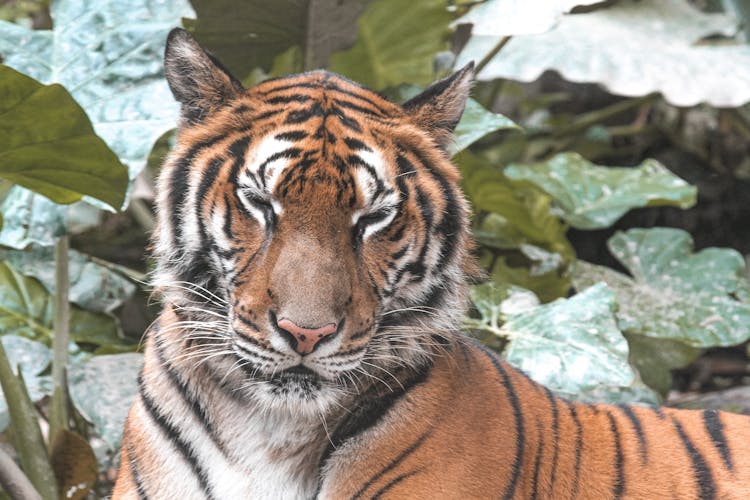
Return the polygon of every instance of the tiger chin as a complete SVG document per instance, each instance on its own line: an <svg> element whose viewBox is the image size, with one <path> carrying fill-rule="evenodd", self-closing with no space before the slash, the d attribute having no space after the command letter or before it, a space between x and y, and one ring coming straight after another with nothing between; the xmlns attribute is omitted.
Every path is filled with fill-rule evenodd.
<svg viewBox="0 0 750 500"><path fill-rule="evenodd" d="M164 73L182 110L177 141L160 174L153 250L157 265L153 282L163 299L163 312L148 332L138 394L126 421L114 499L375 498L750 498L750 418L721 412L580 404L561 399L459 332L469 282L479 274L470 253L469 209L447 151L469 93L473 68L469 65L400 106L338 75L317 71L267 81L247 90L182 29L169 34Z"/></svg>

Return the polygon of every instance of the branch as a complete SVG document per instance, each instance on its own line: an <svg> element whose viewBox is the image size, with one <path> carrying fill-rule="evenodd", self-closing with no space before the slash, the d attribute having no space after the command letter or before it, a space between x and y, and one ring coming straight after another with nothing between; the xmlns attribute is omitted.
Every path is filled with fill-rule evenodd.
<svg viewBox="0 0 750 500"><path fill-rule="evenodd" d="M12 500L42 500L41 496L36 490L26 476L11 457L0 447L0 484L5 492L8 493Z"/></svg>

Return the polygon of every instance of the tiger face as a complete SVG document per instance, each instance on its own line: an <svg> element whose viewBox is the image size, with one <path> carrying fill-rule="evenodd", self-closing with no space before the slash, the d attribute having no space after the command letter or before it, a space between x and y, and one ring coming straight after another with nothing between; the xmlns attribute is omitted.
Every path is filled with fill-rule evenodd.
<svg viewBox="0 0 750 500"><path fill-rule="evenodd" d="M221 380L236 390L269 406L309 407L313 412L337 403L375 379L387 383L396 371L421 365L439 350L440 331L455 330L464 311L466 277L475 271L468 254L467 205L458 188L459 175L445 151L465 104L473 68L467 67L401 106L339 76L321 71L266 81L248 91L183 31L174 31L167 43L165 70L170 87L183 109L176 147L165 163L158 185L158 226L155 232L156 286L185 329L185 348L195 349Z"/></svg>

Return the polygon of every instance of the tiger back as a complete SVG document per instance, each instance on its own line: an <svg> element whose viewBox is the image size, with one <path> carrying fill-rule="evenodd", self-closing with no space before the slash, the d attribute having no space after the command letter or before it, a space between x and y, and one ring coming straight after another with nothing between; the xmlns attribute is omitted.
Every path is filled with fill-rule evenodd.
<svg viewBox="0 0 750 500"><path fill-rule="evenodd" d="M466 307L467 285L478 273L470 252L469 207L459 188L459 173L446 152L469 93L473 67L466 67L401 106L335 74L319 71L266 81L248 91L183 30L170 33L165 58L166 78L183 111L176 145L161 171L158 187L154 285L163 298L163 312L148 332L137 398L127 417L114 499L369 498L750 498L750 418L729 413L581 404L558 398L458 331Z"/></svg>

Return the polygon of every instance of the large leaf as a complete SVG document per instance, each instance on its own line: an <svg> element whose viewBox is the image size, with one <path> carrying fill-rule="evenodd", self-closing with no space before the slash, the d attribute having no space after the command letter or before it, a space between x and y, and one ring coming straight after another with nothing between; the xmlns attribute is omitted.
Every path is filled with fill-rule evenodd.
<svg viewBox="0 0 750 500"><path fill-rule="evenodd" d="M434 80L433 59L438 52L447 48L447 27L452 18L444 0L425 0L406 2L399 0L378 0L369 6L359 20L359 31L356 44L349 50L335 54L331 58L331 69L371 88L380 89L406 82L425 85Z"/></svg>
<svg viewBox="0 0 750 500"><path fill-rule="evenodd" d="M684 209L692 206L696 199L696 189L675 175L655 160L647 160L636 167L606 167L594 165L576 153L561 153L546 161L529 165L509 165L504 172L509 179L528 181L541 188L553 198L553 202L561 217L574 227L581 229L599 229L609 227L629 210L636 207L666 205L674 205Z"/></svg>
<svg viewBox="0 0 750 500"><path fill-rule="evenodd" d="M514 36L503 48L477 75L480 80L503 78L525 81L534 81L546 70L553 69L569 80L577 82L598 82L617 95L640 96L660 91L670 103L680 106L689 106L704 102L720 107L735 107L750 101L750 45L742 43L697 43L703 38L717 33L732 34L737 30L738 21L730 15L702 13L683 0L622 0L589 13L564 16L556 26L544 34ZM458 58L459 65L472 60L482 60L497 44L504 34L473 36ZM500 22L495 18L487 18L486 24Z"/></svg>
<svg viewBox="0 0 750 500"><path fill-rule="evenodd" d="M21 336L50 343L53 329L53 298L37 280L25 276L4 262L0 262L0 332ZM117 344L122 342L116 320L106 315L88 312L74 306L70 310L70 336L73 341L100 345Z"/></svg>
<svg viewBox="0 0 750 500"><path fill-rule="evenodd" d="M78 200L85 194L104 202L116 209L122 205L128 182L127 170L119 161L117 157L95 133L86 114L61 85L55 84L46 86L8 67L0 65L0 94L3 98L0 102L0 176L42 194L59 203L70 203Z"/></svg>
<svg viewBox="0 0 750 500"><path fill-rule="evenodd" d="M464 112L455 130L455 140L451 147L451 153L455 154L465 149L472 144L486 135L499 130L516 129L521 129L512 120L500 114L491 112L486 109L480 104L472 99L468 99Z"/></svg>
<svg viewBox="0 0 750 500"><path fill-rule="evenodd" d="M64 499L77 500L82 500L86 498L88 493L95 485L98 473L98 465L96 457L88 441L83 437L67 429L61 429L57 435L51 448L50 459L61 491L65 492Z"/></svg>
<svg viewBox="0 0 750 500"><path fill-rule="evenodd" d="M750 303L740 301L735 295L746 285L744 275L744 260L738 252L730 249L708 248L692 254L693 241L689 234L681 230L668 228L648 229L632 229L626 232L617 232L608 242L609 250L633 276L628 276L607 268L580 261L576 263L573 272L573 284L579 291L597 282L605 282L616 292L619 309L617 315L620 328L628 333L679 341L695 347L727 346L738 344L750 338Z"/></svg>
<svg viewBox="0 0 750 500"><path fill-rule="evenodd" d="M575 254L565 236L567 228L551 211L551 198L535 186L518 186L508 179L503 172L480 157L467 150L456 156L456 161L460 167L463 177L462 186L476 210L490 212L498 216L491 220L492 228L482 228L488 238L493 234L500 235L508 242L518 247L523 243L530 243L561 255L566 259L570 259Z"/></svg>
<svg viewBox="0 0 750 500"><path fill-rule="evenodd" d="M628 362L628 349L627 342L617 327L614 311L614 295L608 287L600 284L590 288L569 299L562 299L513 316L502 326L500 333L508 337L509 342L504 354L508 361L520 368L534 379L554 390L570 394L575 394L602 385L619 387L627 386L633 382L635 374Z"/></svg>
<svg viewBox="0 0 750 500"><path fill-rule="evenodd" d="M52 352L50 348L41 343L13 335L4 334L0 338L11 366L15 368L19 367L24 379L31 401L36 402L46 395L52 394L52 381L50 376L40 374L45 371L52 360ZM2 390L0 390L0 433L6 428L9 422L8 406L3 396Z"/></svg>
<svg viewBox="0 0 750 500"><path fill-rule="evenodd" d="M121 354L96 356L86 362L72 365L69 372L70 390L71 397L79 412L88 420L93 423L97 432L113 450L119 449L124 422L130 407L135 399L137 391L137 379L143 363L143 355L135 353Z"/></svg>
<svg viewBox="0 0 750 500"><path fill-rule="evenodd" d="M69 281L70 285L68 297L71 302L89 311L106 313L110 313L120 306L136 292L136 286L124 276L97 263L88 256L71 249L69 253ZM36 246L26 251L6 250L0 250L0 255L11 265L25 275L38 279L50 294L55 294L55 271L54 266L50 265L54 260L54 252L52 247L40 247Z"/></svg>
<svg viewBox="0 0 750 500"><path fill-rule="evenodd" d="M90 117L96 132L130 169L130 177L134 178L144 165L151 147L156 139L175 125L179 110L164 81L161 60L168 31L179 24L182 17L192 15L192 10L187 0L131 0L127 2L107 2L94 6L86 0L53 0L49 9L55 25L53 30L32 30L0 20L0 52L6 64L44 83L59 83L65 86Z"/></svg>
<svg viewBox="0 0 750 500"><path fill-rule="evenodd" d="M472 35L488 35L509 36L542 33L553 27L562 15L579 5L589 5L602 2L599 0L548 0L544 2L531 2L527 0L489 0L474 7L471 11L454 22L453 25L472 24Z"/></svg>
<svg viewBox="0 0 750 500"><path fill-rule="evenodd" d="M45 197L18 186L13 186L0 207L3 218L3 224L0 230L0 244L12 248L23 249L33 244L45 246L53 246L57 238L67 233L74 234L96 226L100 221L100 211L91 205L84 202L79 202L65 206L57 205Z"/></svg>
<svg viewBox="0 0 750 500"><path fill-rule="evenodd" d="M354 43L357 32L356 20L369 0L355 0L344 2L337 0L248 0L241 2L233 0L192 0L198 18L184 20L186 27L192 31L198 40L214 53L239 78L244 79L256 66L268 71L277 56L293 47L301 48L304 69L325 67L332 52L350 47Z"/></svg>

